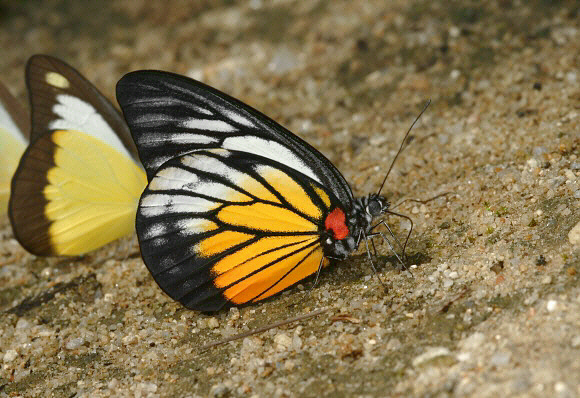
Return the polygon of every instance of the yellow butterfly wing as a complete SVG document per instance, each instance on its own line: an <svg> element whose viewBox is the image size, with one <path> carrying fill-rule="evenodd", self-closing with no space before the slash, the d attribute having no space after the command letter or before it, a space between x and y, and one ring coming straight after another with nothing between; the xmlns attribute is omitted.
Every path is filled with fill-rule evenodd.
<svg viewBox="0 0 580 398"><path fill-rule="evenodd" d="M7 210L10 191L10 182L18 164L21 155L25 150L29 128L28 125L28 116L25 110L0 82L0 185L0 215L4 214Z"/></svg>
<svg viewBox="0 0 580 398"><path fill-rule="evenodd" d="M13 198L10 210L17 237L25 245L31 241L33 246L25 248L34 253L42 254L77 255L93 250L109 242L132 233L138 200L146 181L144 172L129 158L118 152L105 143L87 134L75 131L56 131L43 136L30 146L20 164L13 188Z"/></svg>
<svg viewBox="0 0 580 398"><path fill-rule="evenodd" d="M141 198L136 223L143 259L157 282L166 293L189 308L206 311L216 311L228 304L242 304L254 302L270 297L318 271L320 267L327 264L321 244L321 231L331 203L329 195L323 187L308 177L273 160L243 152L214 149L195 152L169 161L159 168Z"/></svg>
<svg viewBox="0 0 580 398"><path fill-rule="evenodd" d="M9 213L15 236L28 251L38 255L79 255L90 251L130 233L134 230L134 219L139 197L146 183L146 175L134 159L132 147L125 144L131 140L127 127L119 113L92 85L70 66L54 58L46 56L33 56L27 66L27 79L32 105L32 141L22 157L13 179L9 208Z"/></svg>

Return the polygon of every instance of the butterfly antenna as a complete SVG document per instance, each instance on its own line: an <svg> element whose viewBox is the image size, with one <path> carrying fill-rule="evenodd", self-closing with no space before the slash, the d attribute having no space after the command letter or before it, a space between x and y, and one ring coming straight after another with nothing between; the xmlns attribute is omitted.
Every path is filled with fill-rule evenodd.
<svg viewBox="0 0 580 398"><path fill-rule="evenodd" d="M381 185L376 195L380 195L381 192L392 169L399 155L402 151L404 147L411 130L431 103L431 100L429 99L423 109L413 122L408 130L405 135L402 141L399 149L391 164Z"/></svg>

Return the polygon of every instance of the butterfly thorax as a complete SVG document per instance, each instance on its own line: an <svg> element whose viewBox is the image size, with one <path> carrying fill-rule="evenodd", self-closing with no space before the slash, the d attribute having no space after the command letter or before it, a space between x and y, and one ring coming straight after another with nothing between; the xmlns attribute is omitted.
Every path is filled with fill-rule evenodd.
<svg viewBox="0 0 580 398"><path fill-rule="evenodd" d="M362 239L369 233L372 228L372 221L376 218L384 214L388 211L390 204L385 197L375 194L371 194L366 196L357 198L354 201L351 209L346 212L338 207L334 209L326 216L325 223L325 229L323 233L323 244L325 256L327 257L341 260L346 258L351 252L357 249Z"/></svg>

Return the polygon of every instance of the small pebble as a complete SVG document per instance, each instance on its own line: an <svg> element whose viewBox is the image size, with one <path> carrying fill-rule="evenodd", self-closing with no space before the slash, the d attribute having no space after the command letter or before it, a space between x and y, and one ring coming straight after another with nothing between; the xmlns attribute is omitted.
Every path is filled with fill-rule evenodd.
<svg viewBox="0 0 580 398"><path fill-rule="evenodd" d="M132 345L137 343L138 341L138 340L137 336L131 334L123 337L122 340L123 345Z"/></svg>
<svg viewBox="0 0 580 398"><path fill-rule="evenodd" d="M70 340L66 343L65 348L69 350L73 350L78 348L84 344L85 342L84 338L80 337L76 338L74 338Z"/></svg>
<svg viewBox="0 0 580 398"><path fill-rule="evenodd" d="M443 282L443 286L444 288L448 288L452 286L454 282L452 281L454 280L449 279L445 279Z"/></svg>
<svg viewBox="0 0 580 398"><path fill-rule="evenodd" d="M401 348L402 346L402 344L399 339L395 338L390 338L387 344L387 350L397 350Z"/></svg>
<svg viewBox="0 0 580 398"><path fill-rule="evenodd" d="M226 397L230 395L230 388L224 383L219 383L219 384L212 386L210 390L210 396L213 397L217 398Z"/></svg>
<svg viewBox="0 0 580 398"><path fill-rule="evenodd" d="M573 171L568 169L564 170L564 172L565 175L568 180L575 181L576 179L576 177Z"/></svg>
<svg viewBox="0 0 580 398"><path fill-rule="evenodd" d="M580 245L580 222L579 222L569 231L568 236L569 241L572 245L577 246L575 245Z"/></svg>
<svg viewBox="0 0 580 398"><path fill-rule="evenodd" d="M30 322L23 318L19 319L16 325L16 329L28 329L30 326Z"/></svg>
<svg viewBox="0 0 580 398"><path fill-rule="evenodd" d="M212 329L218 328L219 326L219 322L216 317L212 317L207 320L207 326Z"/></svg>
<svg viewBox="0 0 580 398"><path fill-rule="evenodd" d="M297 335L294 335L292 339L292 347L295 351L299 351L302 347L303 341L302 343L302 339Z"/></svg>
<svg viewBox="0 0 580 398"><path fill-rule="evenodd" d="M461 346L466 350L471 351L469 350L474 350L478 348L483 344L485 340L485 336L484 334L480 332L476 332L471 335L465 339L461 342Z"/></svg>
<svg viewBox="0 0 580 398"><path fill-rule="evenodd" d="M557 393L562 394L566 393L568 389L566 384L564 382L558 381L560 382L556 382L554 386L554 389Z"/></svg>
<svg viewBox="0 0 580 398"><path fill-rule="evenodd" d="M450 355L450 350L445 347L433 347L424 353L414 358L412 362L413 366L416 367L433 359L438 357Z"/></svg>
<svg viewBox="0 0 580 398"><path fill-rule="evenodd" d="M511 354L510 352L498 352L494 354L493 355L490 361L492 365L497 367L500 366L504 366L508 364L510 362Z"/></svg>
<svg viewBox="0 0 580 398"><path fill-rule="evenodd" d="M459 37L461 33L461 29L459 27L455 26L451 26L448 31L449 32L449 36L453 38L457 38Z"/></svg>
<svg viewBox="0 0 580 398"><path fill-rule="evenodd" d="M547 304L547 309L549 312L553 312L556 308L557 306L557 302L554 300L549 300Z"/></svg>
<svg viewBox="0 0 580 398"><path fill-rule="evenodd" d="M572 339L571 344L572 348L579 348L580 346L580 335L577 335Z"/></svg>
<svg viewBox="0 0 580 398"><path fill-rule="evenodd" d="M13 361L18 357L18 353L14 350L8 350L4 355L3 361L4 363L8 363Z"/></svg>
<svg viewBox="0 0 580 398"><path fill-rule="evenodd" d="M470 360L472 356L470 352L460 352L456 357L458 361L463 362L469 361Z"/></svg>
<svg viewBox="0 0 580 398"><path fill-rule="evenodd" d="M288 348L292 346L292 340L287 334L283 333L278 333L274 338L274 342L276 345L278 351L284 351L288 350Z"/></svg>

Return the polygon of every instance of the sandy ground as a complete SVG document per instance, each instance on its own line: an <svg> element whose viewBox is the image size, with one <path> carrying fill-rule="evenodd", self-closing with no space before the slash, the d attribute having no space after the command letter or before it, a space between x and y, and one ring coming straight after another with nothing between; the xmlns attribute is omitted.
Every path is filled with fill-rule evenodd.
<svg viewBox="0 0 580 398"><path fill-rule="evenodd" d="M325 271L309 296L312 280L260 304L209 315L186 310L163 294L142 264L134 238L118 242L81 258L38 258L26 253L14 240L6 217L0 218L0 397L220 397L419 396L423 397L580 396L580 9L576 1L557 1L435 2L427 1L250 1L76 2L52 1L0 2L0 78L24 101L23 68L29 55L48 52L73 64L112 99L116 80L131 70L150 68L169 70L198 78L262 110L320 149L344 174L358 195L376 191L407 128L429 97L433 102L412 133L415 138L400 158L385 188L393 203L448 194L426 203L406 201L397 208L416 222L408 250L412 266L409 271L397 270L387 246L380 246L380 276L390 288L386 292L370 268L363 251ZM327 309L323 314L201 352L203 345L321 308ZM388 221L401 237L408 226L394 217Z"/></svg>

